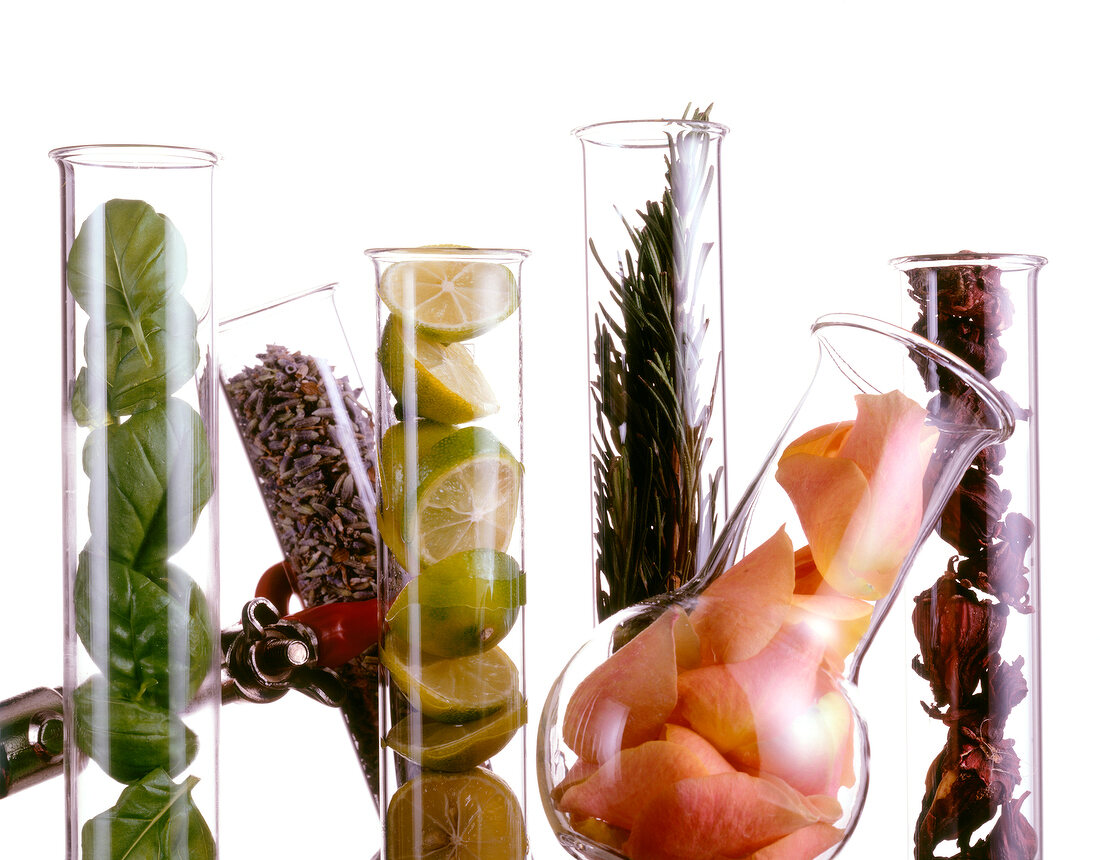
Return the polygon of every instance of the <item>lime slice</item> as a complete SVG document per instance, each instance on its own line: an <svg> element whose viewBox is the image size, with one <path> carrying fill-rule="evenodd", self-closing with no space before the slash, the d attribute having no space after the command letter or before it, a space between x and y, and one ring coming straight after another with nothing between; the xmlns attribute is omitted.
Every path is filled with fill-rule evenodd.
<svg viewBox="0 0 1100 860"><path fill-rule="evenodd" d="M435 444L420 461L415 513L405 521L405 536L410 544L417 544L422 563L430 565L461 551L477 548L505 550L509 545L519 506L522 478L522 466L488 429L477 426L462 428Z"/></svg>
<svg viewBox="0 0 1100 860"><path fill-rule="evenodd" d="M485 333L514 312L518 306L518 290L514 276L506 266L482 261L440 260L423 259L392 264L383 273L378 287L379 296L392 313L404 320L411 320L419 333L434 340L450 343L469 339Z"/></svg>
<svg viewBox="0 0 1100 860"><path fill-rule="evenodd" d="M451 424L443 424L425 419L399 422L390 427L383 436L379 446L379 471L383 506L391 510L398 510L404 503L406 467L411 465L415 472L420 460L436 443L457 429ZM409 458L407 444L415 434L415 457Z"/></svg>
<svg viewBox="0 0 1100 860"><path fill-rule="evenodd" d="M501 778L482 768L463 774L423 773L401 786L390 801L386 814L386 860L523 860L527 844L521 807L513 792Z"/></svg>
<svg viewBox="0 0 1100 860"><path fill-rule="evenodd" d="M390 631L407 642L417 643L422 651L435 655L449 657L469 655L496 646L508 633L519 616L519 607L525 603L525 576L516 561L504 553L489 549L475 549L454 554L425 569L402 590L386 615Z"/></svg>
<svg viewBox="0 0 1100 860"><path fill-rule="evenodd" d="M409 571L409 547L398 525L400 518L394 511L380 506L377 510L377 524L380 537L393 558L404 570Z"/></svg>
<svg viewBox="0 0 1100 860"><path fill-rule="evenodd" d="M411 657L408 644L395 636L389 636L379 655L392 680L414 708L430 719L452 724L463 724L483 717L500 709L518 697L520 688L518 670L509 657L499 646L471 656L444 658L418 653Z"/></svg>
<svg viewBox="0 0 1100 860"><path fill-rule="evenodd" d="M495 413L499 407L488 381L475 363L469 350L461 344L441 344L405 330L396 317L391 315L384 328L378 355L381 370L405 417L421 416L445 424L462 424Z"/></svg>
<svg viewBox="0 0 1100 860"><path fill-rule="evenodd" d="M526 721L526 702L520 699L488 716L463 725L453 725L426 719L414 712L389 729L384 742L401 755L419 765L430 770L449 772L467 771L485 762L502 750Z"/></svg>

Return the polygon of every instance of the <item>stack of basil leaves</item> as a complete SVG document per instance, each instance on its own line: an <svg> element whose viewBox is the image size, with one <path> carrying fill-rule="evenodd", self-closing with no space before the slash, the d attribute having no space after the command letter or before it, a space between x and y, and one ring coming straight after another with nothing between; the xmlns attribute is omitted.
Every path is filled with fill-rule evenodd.
<svg viewBox="0 0 1100 860"><path fill-rule="evenodd" d="M194 376L199 362L196 314L180 292L186 275L186 250L173 222L142 200L113 199L98 207L83 223L68 255L67 288L88 317L84 340L84 364L75 380L70 399L74 420L88 430L81 461L88 478L90 539L80 554L73 588L76 632L99 672L74 691L77 746L115 780L127 784L115 806L86 822L82 830L83 860L118 860L122 858L214 858L216 850L212 833L190 796L197 777L174 781L192 762L200 740L181 718L197 696L212 662L215 635L204 591L171 559L192 537L198 519L214 488L210 456L203 418L185 401L175 396Z"/></svg>

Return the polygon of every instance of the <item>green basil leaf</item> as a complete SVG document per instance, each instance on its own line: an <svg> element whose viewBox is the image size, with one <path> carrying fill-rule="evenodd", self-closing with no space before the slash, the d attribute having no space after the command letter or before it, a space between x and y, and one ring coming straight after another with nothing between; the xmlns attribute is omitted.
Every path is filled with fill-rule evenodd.
<svg viewBox="0 0 1100 860"><path fill-rule="evenodd" d="M197 519L213 491L213 478L205 427L200 416L187 403L174 398L162 405L135 415L124 422L93 431L86 440L83 455L84 470L90 479L89 519L93 526L93 548L107 553L111 558L137 570L155 569L186 544L193 533ZM100 546L105 537L108 546Z"/></svg>
<svg viewBox="0 0 1100 860"><path fill-rule="evenodd" d="M142 330L152 361L146 362L129 328L101 324L95 318L88 321L85 338L85 354L88 369L82 368L77 378L72 400L73 415L82 426L100 426L111 422L103 409L111 416L129 415L152 408L164 402L193 376L200 358L197 340L197 319L189 303L180 296L175 296L142 321Z"/></svg>
<svg viewBox="0 0 1100 860"><path fill-rule="evenodd" d="M205 860L216 860L216 846L212 832L191 798L191 792L199 780L190 776L178 785L164 771L155 770L138 783L123 790L116 805L86 822L81 832L82 860Z"/></svg>
<svg viewBox="0 0 1100 860"><path fill-rule="evenodd" d="M77 635L98 667L115 686L126 685L134 698L151 698L160 704L181 710L193 700L210 668L214 644L214 632L207 601L200 587L182 569L168 564L155 571L142 573L85 549L80 556L74 586L74 612Z"/></svg>
<svg viewBox="0 0 1100 860"><path fill-rule="evenodd" d="M69 289L78 303L90 317L104 320L107 325L128 329L145 361L151 362L152 356L143 331L143 321L165 304L170 296L179 291L186 277L186 250L179 232L167 217L156 212L148 203L138 200L113 199L96 208L83 223L69 253L66 271Z"/></svg>
<svg viewBox="0 0 1100 860"><path fill-rule="evenodd" d="M162 707L135 701L101 675L96 675L81 684L74 693L76 742L78 747L114 779L126 783L136 782L155 769L160 768L172 775L180 773L193 761L198 749L198 737L177 715Z"/></svg>

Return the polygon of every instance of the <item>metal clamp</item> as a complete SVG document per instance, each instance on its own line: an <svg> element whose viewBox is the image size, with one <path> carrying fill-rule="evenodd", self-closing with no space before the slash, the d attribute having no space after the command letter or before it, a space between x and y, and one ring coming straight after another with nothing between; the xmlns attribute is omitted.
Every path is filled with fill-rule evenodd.
<svg viewBox="0 0 1100 860"><path fill-rule="evenodd" d="M59 774L63 767L64 738L62 694L59 690L41 687L0 702L0 798Z"/></svg>
<svg viewBox="0 0 1100 860"><path fill-rule="evenodd" d="M265 598L255 598L247 602L242 611L241 630L223 632L223 646L225 655L222 695L223 703L239 699L260 703L278 700L290 689L295 689L323 704L334 707L341 705L346 697L345 687L333 670L317 666L319 644L316 633L308 626L292 619L280 617L274 605Z"/></svg>

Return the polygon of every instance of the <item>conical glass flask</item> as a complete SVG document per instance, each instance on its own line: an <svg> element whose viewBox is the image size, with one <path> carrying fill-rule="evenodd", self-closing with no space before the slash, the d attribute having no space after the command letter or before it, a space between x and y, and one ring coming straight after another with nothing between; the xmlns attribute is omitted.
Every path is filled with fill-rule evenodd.
<svg viewBox="0 0 1100 860"><path fill-rule="evenodd" d="M551 689L539 727L537 765L543 804L561 843L577 858L648 860L785 857L809 860L838 854L858 820L868 789L869 753L866 728L856 706L859 664L899 589L914 554L932 527L961 473L979 449L1007 438L1014 425L1009 407L987 381L953 355L904 329L863 317L831 315L813 326L820 353L815 376L756 479L731 514L701 575L674 593L642 602L608 619L573 657ZM932 413L902 392L919 381L909 355L915 353L972 396L969 409L946 415Z"/></svg>

